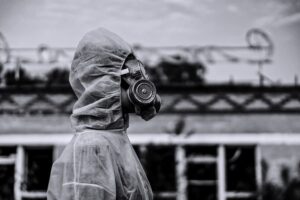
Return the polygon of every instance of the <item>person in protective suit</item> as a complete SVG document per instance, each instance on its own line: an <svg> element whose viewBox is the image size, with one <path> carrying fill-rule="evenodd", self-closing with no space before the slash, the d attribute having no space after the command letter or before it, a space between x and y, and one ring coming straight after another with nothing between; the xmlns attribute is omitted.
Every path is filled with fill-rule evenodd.
<svg viewBox="0 0 300 200"><path fill-rule="evenodd" d="M153 196L150 184L126 134L126 130L128 126L128 112L134 112L146 120L152 119L160 108L160 99L156 92L154 84L149 80L141 62L136 59L130 46L118 36L108 30L101 28L87 33L79 43L72 62L69 81L78 99L73 108L73 112L71 116L71 123L77 132L59 157L54 163L51 171L47 194L47 200L152 200Z"/></svg>

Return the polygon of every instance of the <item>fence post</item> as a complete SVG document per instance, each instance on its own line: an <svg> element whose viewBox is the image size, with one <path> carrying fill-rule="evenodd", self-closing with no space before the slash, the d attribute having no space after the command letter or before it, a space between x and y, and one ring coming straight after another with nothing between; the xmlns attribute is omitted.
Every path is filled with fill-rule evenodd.
<svg viewBox="0 0 300 200"><path fill-rule="evenodd" d="M177 200L187 200L187 186L186 167L186 158L184 146L178 146L177 145L175 154L176 166L176 170L177 188Z"/></svg>
<svg viewBox="0 0 300 200"><path fill-rule="evenodd" d="M260 194L263 185L262 176L262 164L261 166L262 161L261 146L259 145L258 144L255 148L255 165L256 179L258 195L258 199L261 200L262 198L261 192Z"/></svg>
<svg viewBox="0 0 300 200"><path fill-rule="evenodd" d="M225 174L226 170L225 153L225 148L223 145L219 145L218 148L218 161L217 165L218 183L218 200L226 200L226 179Z"/></svg>
<svg viewBox="0 0 300 200"><path fill-rule="evenodd" d="M17 149L16 157L15 170L15 175L14 192L14 199L17 200L22 200L22 193L21 189L23 177L24 169L24 159L25 155L24 153L24 149L22 146L18 146Z"/></svg>

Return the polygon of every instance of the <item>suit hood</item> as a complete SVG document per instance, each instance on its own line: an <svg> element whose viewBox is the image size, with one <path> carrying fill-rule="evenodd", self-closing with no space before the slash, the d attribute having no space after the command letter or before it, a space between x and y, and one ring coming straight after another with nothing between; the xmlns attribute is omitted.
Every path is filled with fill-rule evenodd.
<svg viewBox="0 0 300 200"><path fill-rule="evenodd" d="M89 32L82 38L78 45L72 62L69 80L72 88L78 99L74 105L71 117L71 123L76 130L80 130L88 128L92 129L109 130L126 130L128 121L124 119L121 103L121 69L127 57L132 54L132 49L125 41L115 34L103 28L100 28Z"/></svg>

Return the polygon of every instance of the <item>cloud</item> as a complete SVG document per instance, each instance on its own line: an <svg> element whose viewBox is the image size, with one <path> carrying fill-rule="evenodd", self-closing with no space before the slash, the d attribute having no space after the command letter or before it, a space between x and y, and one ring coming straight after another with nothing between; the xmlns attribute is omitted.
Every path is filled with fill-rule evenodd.
<svg viewBox="0 0 300 200"><path fill-rule="evenodd" d="M196 14L209 15L213 13L213 9L211 9L208 5L201 1L197 0L164 0L163 2L167 5L172 8L173 11L180 12L187 14Z"/></svg>
<svg viewBox="0 0 300 200"><path fill-rule="evenodd" d="M272 26L275 22L276 21L278 16L274 15L265 15L267 16L263 16L259 18L254 21L254 27L265 27Z"/></svg>
<svg viewBox="0 0 300 200"><path fill-rule="evenodd" d="M300 22L300 13L294 13L294 14L287 16L284 17L278 20L275 24L277 26L282 26L289 25Z"/></svg>
<svg viewBox="0 0 300 200"><path fill-rule="evenodd" d="M184 7L190 7L195 4L191 1L187 0L188 1L176 0L164 0L165 4L166 3L172 4Z"/></svg>
<svg viewBox="0 0 300 200"><path fill-rule="evenodd" d="M254 22L254 26L263 27L279 27L288 25L296 23L300 21L300 1L294 1L290 0L282 1L279 0L275 1L271 1L267 2L265 13L269 13L268 14L259 18Z"/></svg>
<svg viewBox="0 0 300 200"><path fill-rule="evenodd" d="M230 4L227 6L227 10L232 13L238 13L240 11L238 7L236 5Z"/></svg>
<svg viewBox="0 0 300 200"><path fill-rule="evenodd" d="M276 28L289 25L295 24L300 22L300 13L296 13L289 15L285 16L281 15L268 15L260 18L255 22L255 26L260 27L272 27Z"/></svg>

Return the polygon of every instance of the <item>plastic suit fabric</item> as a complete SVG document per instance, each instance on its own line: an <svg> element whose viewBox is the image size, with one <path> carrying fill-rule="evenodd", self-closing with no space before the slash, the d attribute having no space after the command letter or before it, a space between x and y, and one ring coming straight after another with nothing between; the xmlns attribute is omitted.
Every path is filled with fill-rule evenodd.
<svg viewBox="0 0 300 200"><path fill-rule="evenodd" d="M142 167L132 147L126 134L127 122L126 117L124 118L121 107L121 79L120 75L122 66L128 55L133 54L129 45L116 35L104 29L97 29L86 34L79 44L75 53L71 68L70 77L70 83L78 99L74 106L71 121L76 131L71 141L65 148L61 155L55 162L52 167L47 194L47 200L151 200L153 195L150 185Z"/></svg>

